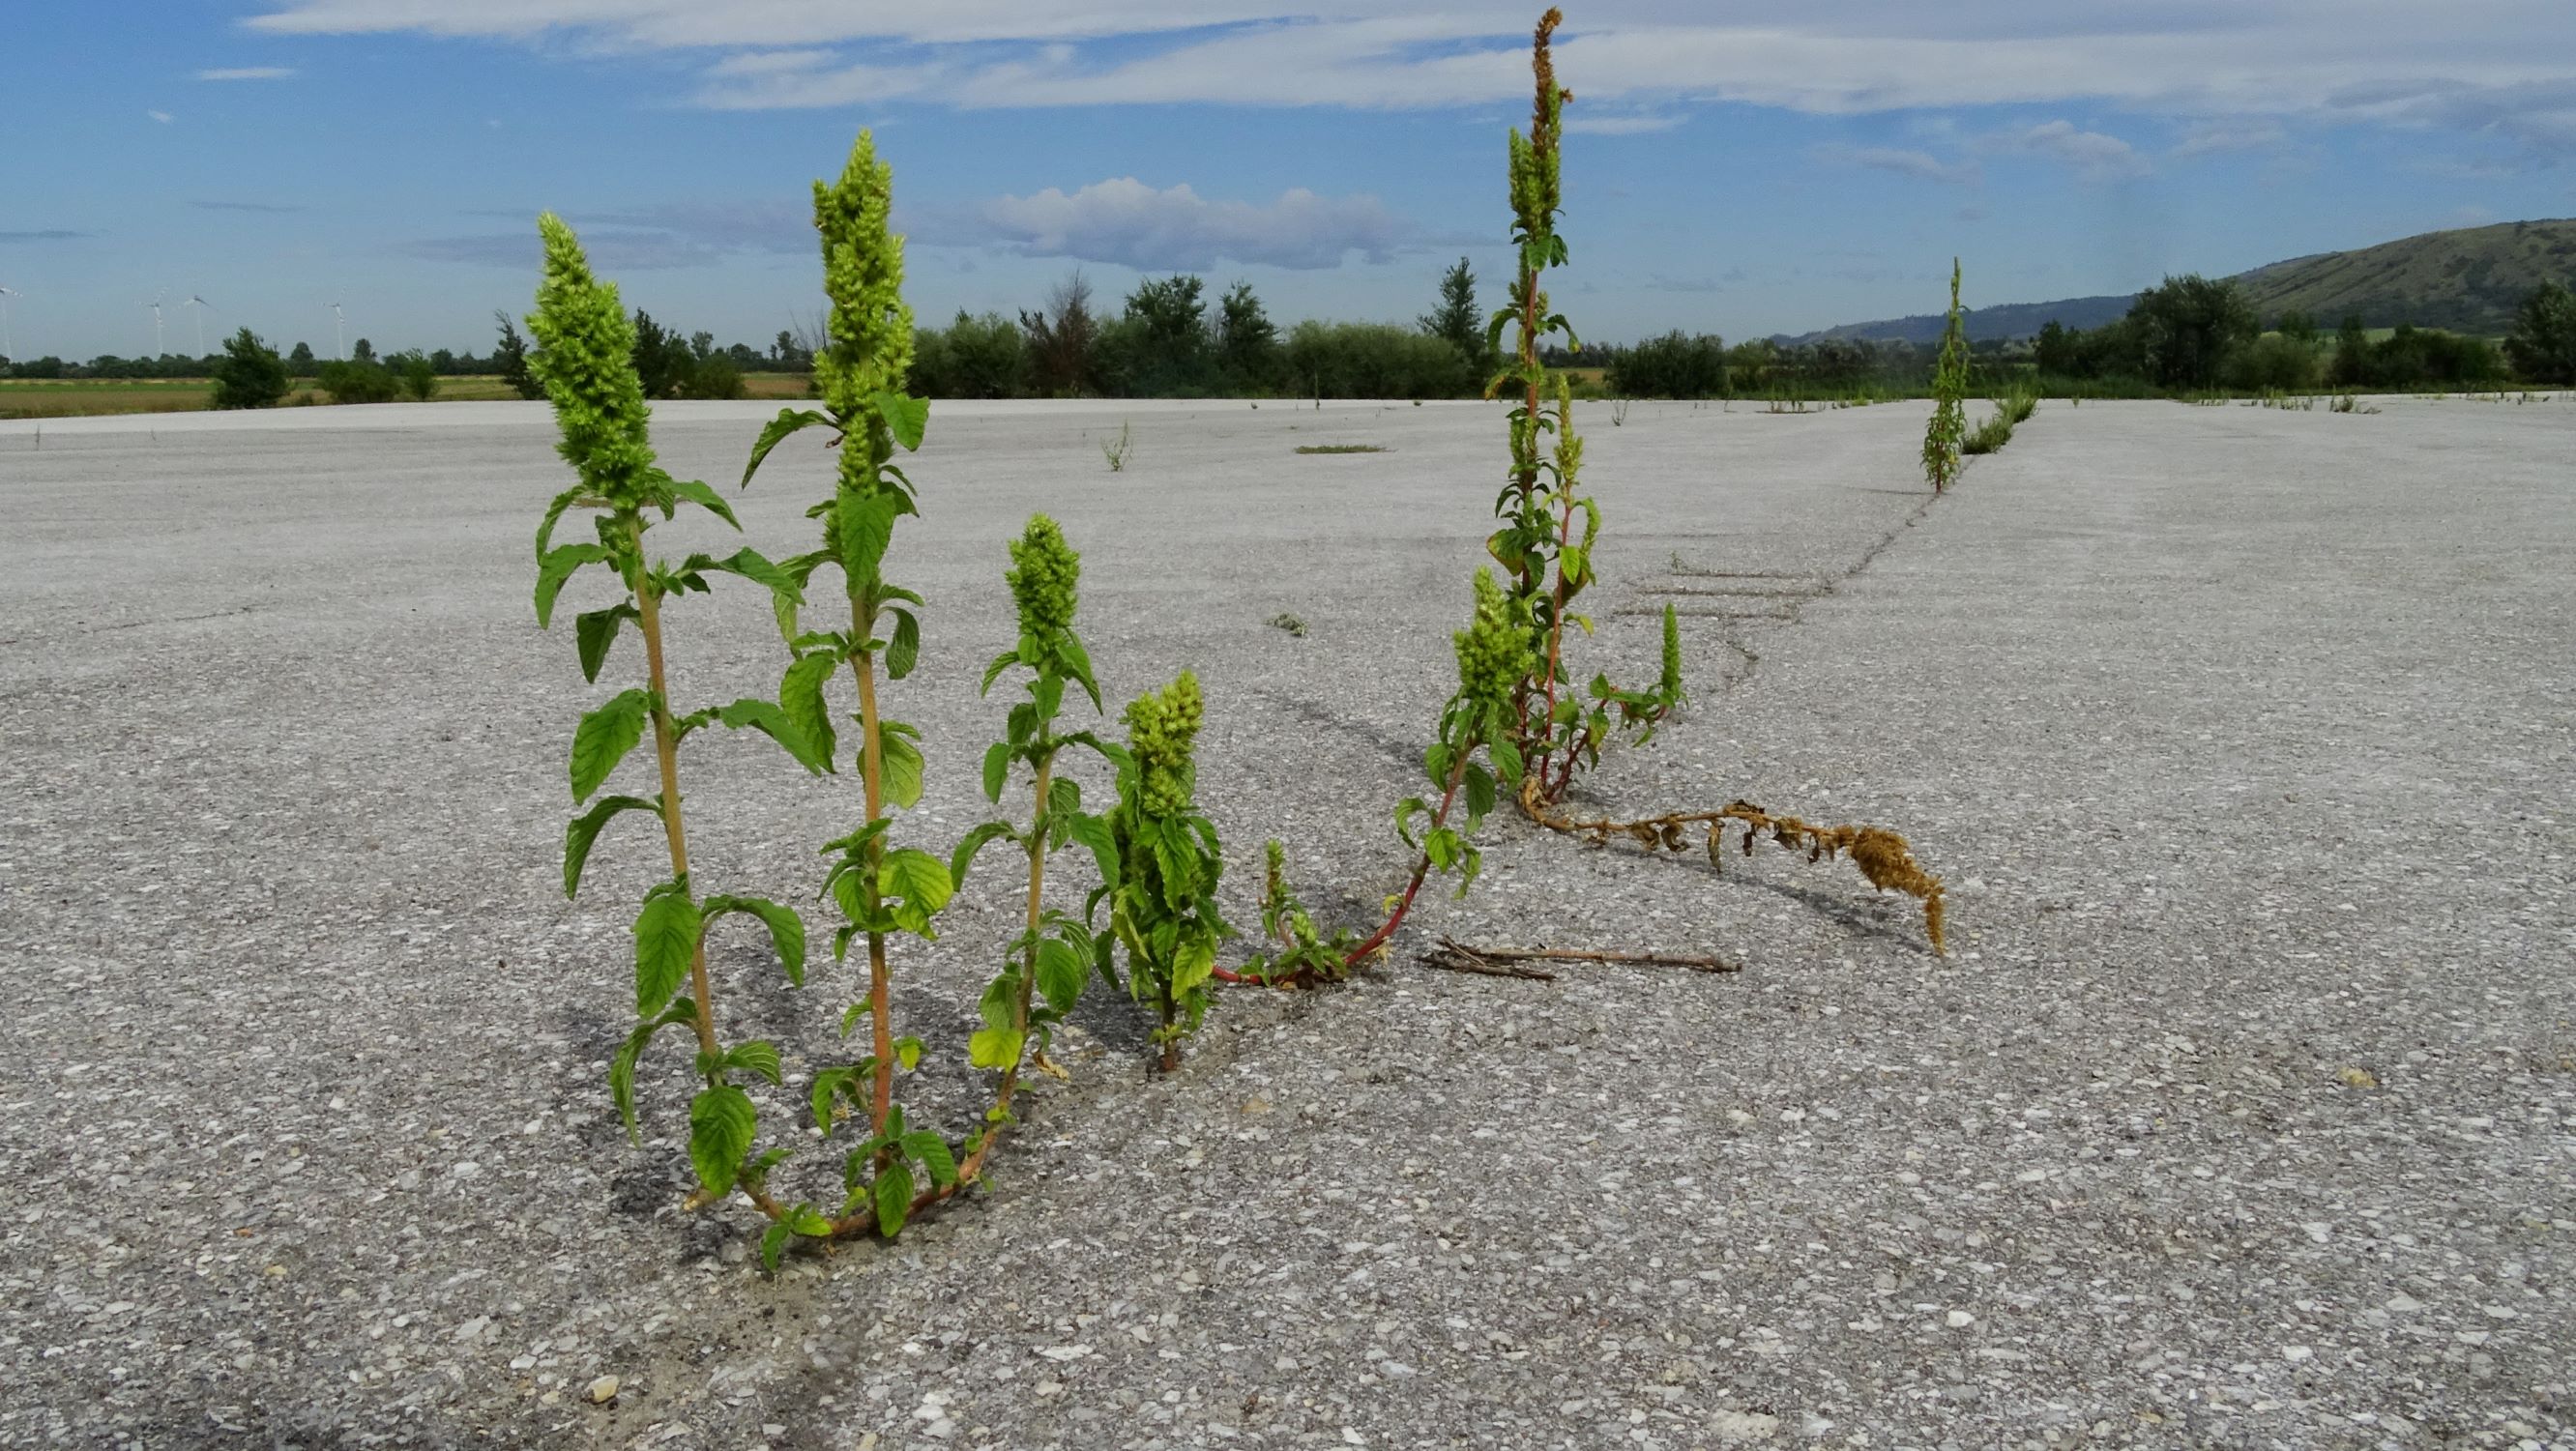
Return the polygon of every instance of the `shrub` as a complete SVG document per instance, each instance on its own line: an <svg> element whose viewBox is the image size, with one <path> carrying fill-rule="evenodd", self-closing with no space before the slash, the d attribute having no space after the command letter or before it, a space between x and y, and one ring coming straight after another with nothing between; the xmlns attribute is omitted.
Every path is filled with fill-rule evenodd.
<svg viewBox="0 0 2576 1451"><path fill-rule="evenodd" d="M439 390L440 382L437 370L431 359L418 350L414 349L392 355L389 361L393 366L399 391L415 401L429 402Z"/></svg>
<svg viewBox="0 0 2576 1451"><path fill-rule="evenodd" d="M277 352L245 326L224 343L223 356L213 365L213 406L218 409L266 408L276 405L288 391L290 383L287 368Z"/></svg>
<svg viewBox="0 0 2576 1451"><path fill-rule="evenodd" d="M322 364L318 371L318 384L337 404L366 404L391 402L398 394L395 376L382 365L371 361L336 361Z"/></svg>
<svg viewBox="0 0 2576 1451"><path fill-rule="evenodd" d="M2522 304L2504 348L2516 372L2527 381L2546 383L2576 383L2576 294L2554 280L2542 283Z"/></svg>
<svg viewBox="0 0 2576 1451"><path fill-rule="evenodd" d="M519 398L529 400L544 397L544 389L529 370L525 340L506 311L496 310L494 316L499 325L500 333L493 357L494 370Z"/></svg>
<svg viewBox="0 0 2576 1451"><path fill-rule="evenodd" d="M1728 397L1728 366L1722 339L1713 334L1688 335L1678 330L1611 352L1605 380L1616 393L1633 397L1700 399Z"/></svg>
<svg viewBox="0 0 2576 1451"><path fill-rule="evenodd" d="M2275 333L2240 343L2229 352L2223 372L2229 387L2256 393L2271 391L2298 393L2315 389L2324 369L2313 345L2285 333Z"/></svg>

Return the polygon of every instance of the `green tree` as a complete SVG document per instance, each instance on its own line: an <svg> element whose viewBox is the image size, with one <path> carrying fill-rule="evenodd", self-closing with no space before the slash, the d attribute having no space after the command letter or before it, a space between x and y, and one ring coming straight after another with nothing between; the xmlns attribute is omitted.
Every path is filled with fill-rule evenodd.
<svg viewBox="0 0 2576 1451"><path fill-rule="evenodd" d="M2259 332L2255 314L2234 281L2189 274L2168 277L2159 285L2139 294L2128 315L2140 334L2145 375L2149 381L2169 389L2207 389L2218 384L2223 363L2231 349L2250 340Z"/></svg>
<svg viewBox="0 0 2576 1451"><path fill-rule="evenodd" d="M2576 293L2553 279L2540 284L2521 305L2512 331L2505 342L2505 351L2518 375L2532 382L2576 383Z"/></svg>
<svg viewBox="0 0 2576 1451"><path fill-rule="evenodd" d="M1050 291L1044 309L1020 313L1035 389L1044 396L1080 396L1097 390L1097 320L1091 310L1092 293L1088 281L1078 268Z"/></svg>
<svg viewBox="0 0 2576 1451"><path fill-rule="evenodd" d="M313 377L319 365L309 344L299 341L285 360L292 377Z"/></svg>
<svg viewBox="0 0 2576 1451"><path fill-rule="evenodd" d="M1476 280L1468 259L1463 256L1442 275L1436 307L1416 320L1424 333L1446 340L1457 350L1478 388L1497 362L1487 341L1486 319L1476 300Z"/></svg>
<svg viewBox="0 0 2576 1451"><path fill-rule="evenodd" d="M641 308L633 315L635 338L632 360L648 399L677 398L695 370L687 342L676 332L662 327Z"/></svg>
<svg viewBox="0 0 2576 1451"><path fill-rule="evenodd" d="M543 385L534 377L529 368L526 341L507 312L497 309L494 314L501 333L493 356L495 371L520 399L532 400L545 397Z"/></svg>
<svg viewBox="0 0 2576 1451"><path fill-rule="evenodd" d="M1275 385L1280 375L1282 358L1278 328L1247 281L1239 281L1220 299L1217 344L1220 363L1233 384L1246 391L1265 392Z"/></svg>
<svg viewBox="0 0 2576 1451"><path fill-rule="evenodd" d="M356 343L351 353L349 361L359 364L372 364L377 362L377 356L370 340L362 336Z"/></svg>
<svg viewBox="0 0 2576 1451"><path fill-rule="evenodd" d="M2373 382L2373 348L2362 318L2357 312L2346 315L2339 326L2335 351L2329 369L2330 382L2337 387L2357 387Z"/></svg>
<svg viewBox="0 0 2576 1451"><path fill-rule="evenodd" d="M288 368L275 351L245 326L224 344L223 354L213 366L213 406L218 409L262 408L276 405L289 390Z"/></svg>
<svg viewBox="0 0 2576 1451"><path fill-rule="evenodd" d="M2321 335L2313 314L2291 308L2281 313L2276 321L2276 330L2283 336L2300 345L2312 347Z"/></svg>
<svg viewBox="0 0 2576 1451"><path fill-rule="evenodd" d="M336 404L358 404L391 402L398 392L394 374L371 358L365 361L335 361L322 364L318 371L318 382Z"/></svg>
<svg viewBox="0 0 2576 1451"><path fill-rule="evenodd" d="M388 360L400 392L419 402L430 401L439 390L439 375L431 359L417 348L392 355Z"/></svg>
<svg viewBox="0 0 2576 1451"><path fill-rule="evenodd" d="M2078 374L2080 364L2077 340L2081 334L2068 329L2056 319L2050 319L2040 330L2034 342L2033 354L2035 371L2042 376L2072 377Z"/></svg>

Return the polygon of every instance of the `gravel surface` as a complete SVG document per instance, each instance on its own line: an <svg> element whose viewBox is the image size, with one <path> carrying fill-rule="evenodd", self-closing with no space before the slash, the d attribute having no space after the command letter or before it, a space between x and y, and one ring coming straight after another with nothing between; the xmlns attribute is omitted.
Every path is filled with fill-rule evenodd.
<svg viewBox="0 0 2576 1451"><path fill-rule="evenodd" d="M626 923L660 856L649 832L611 828L578 904L559 894L564 748L586 702L569 634L533 628L528 536L560 473L542 409L462 404L1 427L0 940L17 972L0 1051L0 1445L896 1447L2519 1447L2576 1445L2576 983L2571 851L2576 405L2387 401L2381 414L2051 403L1937 504L1916 488L1917 405L1790 416L1672 406L1588 410L1589 478L1609 517L1588 671L1650 675L1662 602L1685 611L1695 709L1590 777L1581 805L1630 814L1731 800L1897 828L1951 885L1952 957L1929 956L1912 904L1774 850L1728 867L1583 848L1498 815L1470 897L1429 897L1386 966L1321 993L1228 992L1179 1075L1147 1077L1134 1013L1097 992L986 1195L906 1234L757 1274L747 1209L683 1213L684 1054L648 1061L640 1149L618 1131L603 1076L632 1004ZM1488 407L942 404L891 572L928 595L924 668L888 700L927 734L931 793L896 836L940 851L983 812L975 766L1001 719L974 683L1010 635L1003 540L1044 507L1086 553L1084 629L1114 702L1191 665L1208 685L1201 795L1229 841L1228 913L1251 922L1260 838L1277 834L1319 912L1358 925L1405 870L1388 825L1442 697L1504 449ZM748 737L693 740L685 766L702 884L806 902L858 796ZM898 1013L942 1055L906 1094L955 1133L974 1110L961 1039L1015 911L1007 870L972 879L935 944L900 948ZM792 1135L799 1078L849 1055L832 1030L855 975L830 967L790 992L746 930L715 953L728 1031L781 1043L792 1088L764 1095L764 1124ZM724 586L673 612L674 691L704 703L775 688L765 600ZM1434 931L1477 942L1725 953L1740 975L1582 965L1545 984L1427 972L1413 958ZM668 404L657 433L672 468L729 482L765 409ZM819 450L791 443L746 499L750 540L787 553L830 475ZM1095 442L1125 419L1135 448L1111 475ZM1298 443L1380 443L1386 453L1299 457ZM817 1152L781 1172L818 1192L832 1171Z"/></svg>

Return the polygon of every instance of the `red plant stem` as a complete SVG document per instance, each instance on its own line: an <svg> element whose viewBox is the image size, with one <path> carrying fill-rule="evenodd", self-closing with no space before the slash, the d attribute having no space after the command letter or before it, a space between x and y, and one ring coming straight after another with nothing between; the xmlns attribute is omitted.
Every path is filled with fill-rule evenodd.
<svg viewBox="0 0 2576 1451"><path fill-rule="evenodd" d="M1544 686L1547 732L1552 743L1555 729L1553 716L1561 648L1562 621L1569 594L1562 555L1570 539L1573 498L1570 485L1560 476L1558 485L1565 498L1558 540L1558 568L1554 591ZM1576 751L1570 740L1566 748L1567 757L1563 779L1547 795L1552 801L1570 782ZM1553 744L1541 760L1541 781L1545 783L1547 755L1553 755ZM1570 427L1570 420L1560 420L1560 427Z"/></svg>
<svg viewBox="0 0 2576 1451"><path fill-rule="evenodd" d="M1426 849L1421 855L1399 902L1384 924L1345 958L1343 965L1345 971L1354 968L1383 945L1393 934L1408 912L1428 872L1431 857ZM1472 736L1459 753L1441 802L1433 817L1432 830L1439 831L1451 809L1464 778L1464 773L1475 744Z"/></svg>

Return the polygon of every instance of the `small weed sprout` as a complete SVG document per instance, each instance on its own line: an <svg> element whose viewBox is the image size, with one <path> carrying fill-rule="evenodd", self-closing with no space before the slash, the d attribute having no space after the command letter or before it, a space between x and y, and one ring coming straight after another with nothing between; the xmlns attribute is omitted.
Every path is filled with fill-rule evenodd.
<svg viewBox="0 0 2576 1451"><path fill-rule="evenodd" d="M698 895L691 868L678 773L678 746L707 724L759 728L813 772L826 758L777 704L755 698L675 716L668 683L664 606L721 572L765 586L779 608L793 608L800 591L789 575L749 548L721 560L699 553L676 565L648 559L645 540L655 513L668 520L686 502L740 528L730 507L704 482L676 480L658 466L647 435L647 411L631 357L633 333L614 287L595 278L572 230L550 213L539 220L545 251L544 278L529 326L538 344L529 367L552 401L561 436L559 451L580 479L552 501L537 532L535 606L540 627L549 625L558 594L576 571L599 564L621 579L624 599L577 616L576 631L583 677L596 682L624 625L632 621L644 645L644 680L584 715L573 737L569 781L575 803L587 802L649 732L658 769L659 794L604 796L566 827L563 880L567 896L576 895L587 859L601 830L626 811L649 813L663 824L670 876L647 891L634 925L637 1026L611 1059L610 1092L631 1136L637 1126L634 1083L639 1057L662 1027L685 1025L697 1041L695 1069L702 1085L690 1104L689 1153L703 1202L721 1200L741 1186L761 1198L764 1177L786 1150L749 1158L758 1134L756 1106L736 1080L744 1075L780 1082L777 1048L759 1040L725 1046L718 1036L704 941L715 920L732 913L762 921L792 983L801 986L806 960L806 930L795 912L777 903L747 896ZM596 541L554 545L553 530L575 508L593 513Z"/></svg>
<svg viewBox="0 0 2576 1451"><path fill-rule="evenodd" d="M1614 427L1623 427L1629 412L1630 400L1623 397L1612 400L1611 416Z"/></svg>
<svg viewBox="0 0 2576 1451"><path fill-rule="evenodd" d="M1955 257L1943 339L1933 374L1934 411L1926 429L1922 452L1924 475L1936 492L1943 492L1957 479L1965 434L1964 407L1969 364L1960 299L1961 269Z"/></svg>
<svg viewBox="0 0 2576 1451"><path fill-rule="evenodd" d="M1131 453L1133 444L1130 424L1123 420L1116 440L1103 440L1099 446L1111 473L1122 472Z"/></svg>
<svg viewBox="0 0 2576 1451"><path fill-rule="evenodd" d="M1270 626L1286 631L1292 638L1304 638L1307 627L1305 620L1293 613L1283 612L1267 621Z"/></svg>

